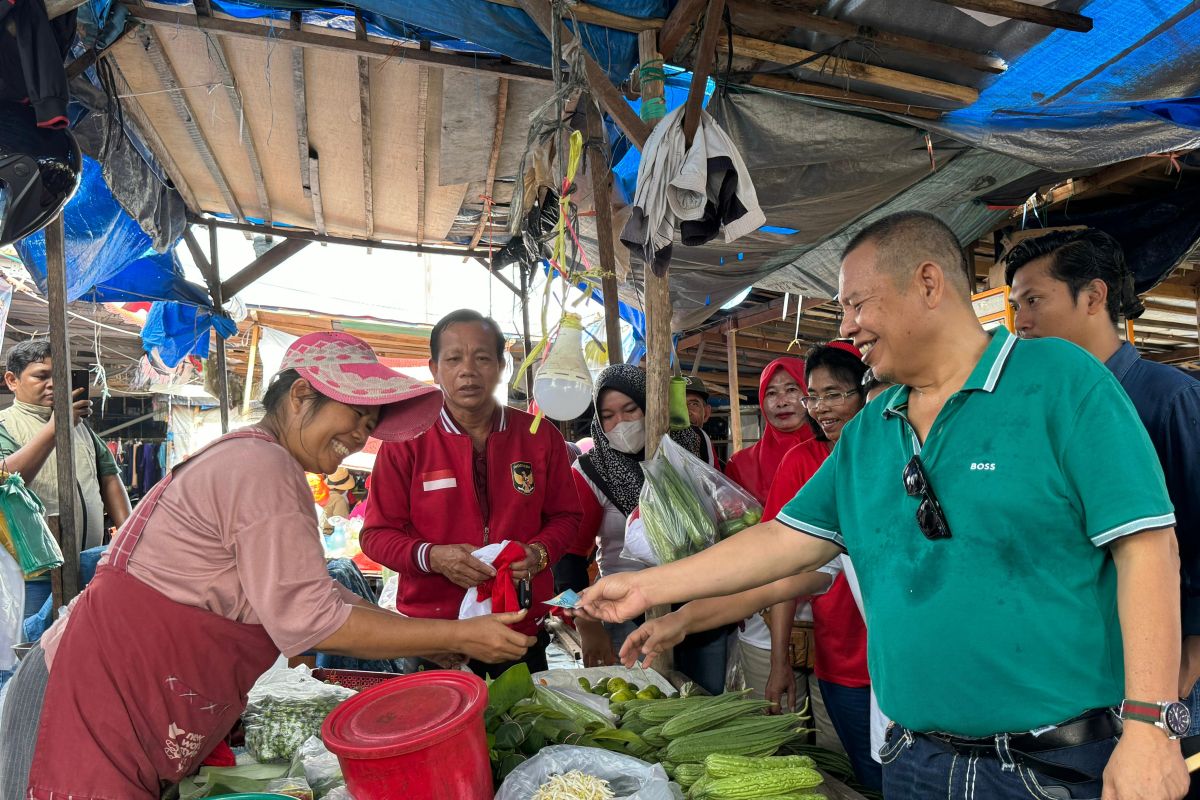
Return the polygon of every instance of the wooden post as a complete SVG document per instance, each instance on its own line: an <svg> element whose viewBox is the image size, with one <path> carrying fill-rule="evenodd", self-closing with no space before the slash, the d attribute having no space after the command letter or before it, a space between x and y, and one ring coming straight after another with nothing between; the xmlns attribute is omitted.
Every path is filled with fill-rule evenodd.
<svg viewBox="0 0 1200 800"><path fill-rule="evenodd" d="M520 296L522 315L524 351L523 358L528 358L532 350L532 343L530 333L529 298L529 275L525 264L517 264L520 275ZM533 401L533 385L534 375L537 365L532 362L525 372L525 382L526 404L527 410Z"/></svg>
<svg viewBox="0 0 1200 800"><path fill-rule="evenodd" d="M54 595L52 607L55 611L70 602L79 592L80 521L76 514L77 485L74 458L72 415L72 391L70 373L72 365L67 308L65 236L61 215L45 228L47 287L52 366L54 429L55 446L54 451L58 476L59 512L56 525L51 528L56 534L64 559L63 565L52 577Z"/></svg>
<svg viewBox="0 0 1200 800"><path fill-rule="evenodd" d="M229 399L225 339L216 333L217 384L222 434L228 433L230 428L229 419L230 404ZM209 240L210 244L208 281L210 294L216 314L223 313L223 292L220 278L217 233L217 228L209 223Z"/></svg>
<svg viewBox="0 0 1200 800"><path fill-rule="evenodd" d="M664 269L661 275L656 273L652 262L653 254L649 254L644 267L643 309L645 314L647 392L646 401L646 439L645 458L652 459L662 437L669 430L669 396L672 304L670 299L668 270ZM657 47L657 34L653 31L643 31L639 36L639 59L641 64L661 60ZM663 80L642 80L641 95L643 106L651 99L664 97ZM664 675L669 675L674 668L673 651L667 650L656 659L654 667ZM669 604L648 608L645 615L647 620L663 616L671 611ZM660 120L652 117L646 123L652 127Z"/></svg>
<svg viewBox="0 0 1200 800"><path fill-rule="evenodd" d="M736 343L737 329L732 327L726 334L727 352L727 365L729 386L730 408L730 450L728 454L730 457L742 448L743 439L742 432L740 402L740 386L738 376L737 351Z"/></svg>
<svg viewBox="0 0 1200 800"><path fill-rule="evenodd" d="M613 237L611 194L613 183L602 113L592 102L590 97L585 100L587 104L587 131L590 147L588 167L592 183L600 262L602 291L605 315L606 343L609 365L624 363L620 331L619 303Z"/></svg>
<svg viewBox="0 0 1200 800"><path fill-rule="evenodd" d="M242 412L243 416L248 415L253 397L253 380L257 355L257 349L260 333L260 327L257 323L251 327L251 337L249 351L245 386L243 396Z"/></svg>

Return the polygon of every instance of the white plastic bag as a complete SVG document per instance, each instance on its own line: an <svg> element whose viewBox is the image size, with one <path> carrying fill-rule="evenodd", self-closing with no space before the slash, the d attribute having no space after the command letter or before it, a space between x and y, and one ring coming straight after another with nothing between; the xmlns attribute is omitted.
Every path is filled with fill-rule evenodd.
<svg viewBox="0 0 1200 800"><path fill-rule="evenodd" d="M460 606L458 618L465 619L492 614L492 603L490 598L479 601L477 587L471 587L466 590ZM472 556L486 564L491 565L507 545L509 540L504 540L498 543L489 544L472 552Z"/></svg>
<svg viewBox="0 0 1200 800"><path fill-rule="evenodd" d="M23 641L24 598L25 584L22 570L18 562L4 548L0 547L0 671L15 670L17 658L12 646L19 644Z"/></svg>
<svg viewBox="0 0 1200 800"><path fill-rule="evenodd" d="M305 741L295 753L289 773L292 777L303 777L311 788L315 798L319 800L336 788L344 784L340 763L335 755L329 751L319 737L315 736Z"/></svg>
<svg viewBox="0 0 1200 800"><path fill-rule="evenodd" d="M332 710L356 692L343 687L327 684L312 678L307 667L302 666L295 669L277 668L270 670L261 677L248 694L247 708L243 715L247 751L260 763L289 762L303 743L311 737L319 737L322 724Z"/></svg>
<svg viewBox="0 0 1200 800"><path fill-rule="evenodd" d="M496 795L494 800L528 800L551 776L577 770L607 781L617 800L682 800L683 794L678 785L671 783L661 765L648 763L632 757L602 749L567 745L552 745L544 748L535 756L516 767L505 780Z"/></svg>

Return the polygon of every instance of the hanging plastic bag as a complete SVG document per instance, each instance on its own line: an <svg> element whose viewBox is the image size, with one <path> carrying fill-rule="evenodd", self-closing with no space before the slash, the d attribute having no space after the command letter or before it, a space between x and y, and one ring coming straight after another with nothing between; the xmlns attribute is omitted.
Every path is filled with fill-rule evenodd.
<svg viewBox="0 0 1200 800"><path fill-rule="evenodd" d="M307 668L302 666L295 669L273 669L261 676L249 693L246 710L243 715L247 751L260 763L279 762L290 762L301 745L311 737L319 737L322 724L330 712L343 701L356 693L352 690L324 683L313 678Z"/></svg>
<svg viewBox="0 0 1200 800"><path fill-rule="evenodd" d="M715 468L695 456L672 440L664 436L664 442L659 451L693 492L717 526L718 538L723 539L760 522L763 514L762 505L750 494Z"/></svg>
<svg viewBox="0 0 1200 800"><path fill-rule="evenodd" d="M617 800L682 800L683 793L677 784L671 783L662 766L648 763L632 757L602 749L567 745L553 745L544 748L536 755L515 768L504 781L496 795L494 800L527 800L554 776L577 770L607 781Z"/></svg>
<svg viewBox="0 0 1200 800"><path fill-rule="evenodd" d="M24 578L20 565L6 550L0 549L0 672L14 670L18 659L12 647L24 641L23 631L24 609Z"/></svg>
<svg viewBox="0 0 1200 800"><path fill-rule="evenodd" d="M641 465L645 478L639 497L639 505L627 522L625 543L621 557L653 565L667 563L701 551L717 540L714 517L684 477L686 470L707 466L665 435L654 457Z"/></svg>
<svg viewBox="0 0 1200 800"><path fill-rule="evenodd" d="M25 578L33 578L62 565L63 557L58 544L52 535L45 521L45 507L39 498L28 489L19 474L0 472L0 512L4 517Z"/></svg>

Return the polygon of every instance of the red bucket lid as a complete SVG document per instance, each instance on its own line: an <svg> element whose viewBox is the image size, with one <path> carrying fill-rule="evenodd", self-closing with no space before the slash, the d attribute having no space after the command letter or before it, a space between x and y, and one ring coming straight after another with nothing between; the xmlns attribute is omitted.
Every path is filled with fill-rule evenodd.
<svg viewBox="0 0 1200 800"><path fill-rule="evenodd" d="M485 682L473 674L460 671L428 671L395 678L361 692L338 706L326 719L322 728L322 737L330 752L354 758L382 758L424 749L456 734L482 713L487 697Z"/></svg>

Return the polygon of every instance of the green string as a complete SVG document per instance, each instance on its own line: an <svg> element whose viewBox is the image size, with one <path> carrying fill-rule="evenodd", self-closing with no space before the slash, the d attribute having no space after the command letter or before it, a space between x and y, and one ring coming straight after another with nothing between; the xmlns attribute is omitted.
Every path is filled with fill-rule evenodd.
<svg viewBox="0 0 1200 800"><path fill-rule="evenodd" d="M659 97L657 98L643 98L640 111L641 120L646 121L663 118L666 114L666 103L664 98Z"/></svg>
<svg viewBox="0 0 1200 800"><path fill-rule="evenodd" d="M643 85L649 82L657 81L661 82L665 81L665 72L662 59L652 62L647 62L639 68L639 77L640 81Z"/></svg>

